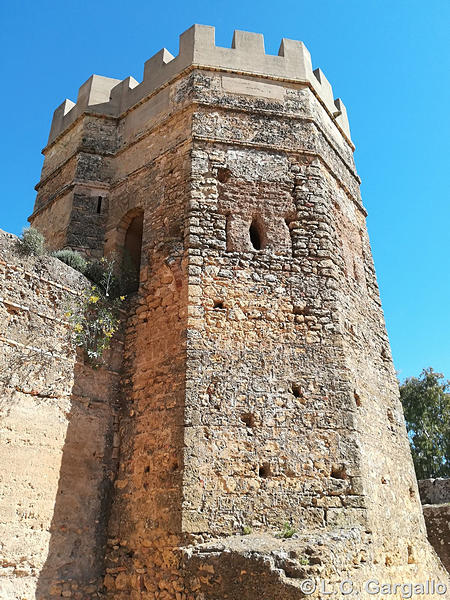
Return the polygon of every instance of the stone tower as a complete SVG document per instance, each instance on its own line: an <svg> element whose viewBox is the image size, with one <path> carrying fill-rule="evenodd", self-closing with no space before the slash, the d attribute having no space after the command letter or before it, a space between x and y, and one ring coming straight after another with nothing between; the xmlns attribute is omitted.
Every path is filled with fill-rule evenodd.
<svg viewBox="0 0 450 600"><path fill-rule="evenodd" d="M446 581L446 574L427 540L370 249L346 112L320 69L313 70L309 53L301 42L283 39L277 56L265 54L263 35L235 31L231 48L216 47L213 27L195 25L181 35L177 57L163 49L145 63L143 82L92 76L80 89L76 104L67 100L55 111L31 223L45 234L51 247L72 247L93 256L128 253L140 271L139 289L130 302L125 338L119 463L109 517L104 579L97 592L111 599L301 599L303 581L309 577L333 586L350 577L360 597L372 597L362 583L370 578L385 582Z"/></svg>

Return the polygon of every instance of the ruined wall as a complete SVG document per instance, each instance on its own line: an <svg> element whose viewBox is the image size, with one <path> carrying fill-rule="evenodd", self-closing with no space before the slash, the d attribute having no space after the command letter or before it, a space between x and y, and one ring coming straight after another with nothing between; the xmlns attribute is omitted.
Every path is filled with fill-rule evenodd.
<svg viewBox="0 0 450 600"><path fill-rule="evenodd" d="M419 489L429 541L433 546L446 568L450 573L450 479L440 479L419 480Z"/></svg>
<svg viewBox="0 0 450 600"><path fill-rule="evenodd" d="M196 76L196 90L203 109L195 113L193 168L196 206L189 213L195 234L188 241L198 253L195 270L190 270L189 300L195 310L188 322L192 340L188 347L188 387L186 417L185 485L189 498L184 515L185 530L202 535L237 534L247 527L278 532L287 521L299 530L324 528L351 489L351 478L358 475L357 458L352 451L351 417L336 409L348 402L343 375L344 361L335 329L336 292L330 278L328 235L331 220L320 196L321 173L311 151L320 144L315 127L308 120L315 102L309 89L261 83L257 100L242 94L250 80L204 73ZM252 222L260 237L261 250L253 248L249 232ZM302 155L304 145L310 153ZM342 474L346 462L347 475Z"/></svg>
<svg viewBox="0 0 450 600"><path fill-rule="evenodd" d="M339 249L336 264L340 274L339 299L340 329L343 335L344 351L349 372L350 391L353 395L352 409L358 450L361 458L361 478L359 482L367 511L367 527L372 543L368 550L370 558L379 573L388 578L394 572L403 581L419 581L432 572L435 559L426 540L426 533L398 390L398 386L391 357L365 223L364 215L357 211L344 193L336 193L332 180L328 186L335 205L334 215L339 228L335 246Z"/></svg>
<svg viewBox="0 0 450 600"><path fill-rule="evenodd" d="M118 441L114 432L117 427L116 407L119 358L111 353L111 368L95 370L85 365L69 345L65 311L87 284L81 275L55 258L26 258L17 253L17 237L0 232L0 322L2 351L0 369L0 460L2 466L0 501L0 597L5 600L44 599L55 596L82 598L96 590L102 579L111 486L114 478Z"/></svg>

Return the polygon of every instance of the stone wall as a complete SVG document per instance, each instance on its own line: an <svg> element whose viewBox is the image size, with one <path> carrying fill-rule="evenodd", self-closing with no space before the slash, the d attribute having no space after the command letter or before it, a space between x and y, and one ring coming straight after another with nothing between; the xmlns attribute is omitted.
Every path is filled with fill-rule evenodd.
<svg viewBox="0 0 450 600"><path fill-rule="evenodd" d="M294 598L299 579L320 574L329 582L337 582L344 572L356 582L371 576L421 581L431 573L447 581L428 544L383 317L355 170L347 143L330 135L332 124L310 89L284 87L277 100L240 94L238 86L224 88L225 75L205 73L193 75L199 106L193 121L193 186L189 224L189 303L185 434L183 531L201 546L186 550L185 563L191 589L200 588L205 597ZM287 522L299 533L286 553L275 538ZM338 567L327 554L338 543L343 561ZM259 245L252 244L252 228L258 231ZM256 567L251 557L267 566L266 570ZM238 535L251 529L251 540ZM305 569L300 559L307 555L309 566Z"/></svg>
<svg viewBox="0 0 450 600"><path fill-rule="evenodd" d="M0 597L5 600L46 599L52 596L83 598L97 590L103 578L103 563L106 541L106 528L118 449L117 426L117 387L121 348L110 355L110 367L94 370L85 364L69 344L65 312L88 283L81 275L58 260L47 256L38 258L24 257L17 253L17 237L0 232L0 343L2 347L0 370L0 460L2 467L0 499Z"/></svg>
<svg viewBox="0 0 450 600"><path fill-rule="evenodd" d="M38 194L33 215L33 226L45 232L48 248L53 249L67 247L84 252L92 257L101 257L103 253L106 217L108 212L108 193L111 174L111 158L117 147L117 132L116 123L92 115L86 118L65 136L62 152L58 146L49 151L44 164L41 180L36 187Z"/></svg>
<svg viewBox="0 0 450 600"><path fill-rule="evenodd" d="M450 479L438 479L419 480L419 490L423 508L428 537L430 541L447 570L450 572Z"/></svg>
<svg viewBox="0 0 450 600"><path fill-rule="evenodd" d="M204 106L195 114L193 169L196 202L189 214L194 234L190 239L197 266L190 271L191 339L188 366L189 387L187 396L186 433L189 442L185 460L185 487L190 490L190 502L186 504L185 527L194 533L233 534L246 527L278 531L287 520L297 529L325 527L329 515L339 512L339 496L348 494L358 473L356 458L346 449L354 445L350 413L346 419L346 430L336 407L346 405L350 396L346 388L343 359L336 331L336 291L332 284L328 250L331 213L324 204L320 161L300 155L299 139L318 143L308 125L296 119L297 113L311 113L313 98L306 89L284 91L277 103L259 98L256 102L233 91L216 96L223 86L223 77L203 74L195 86ZM254 249L249 234L251 225L259 231L261 250ZM203 490L198 490L198 480L203 481Z"/></svg>
<svg viewBox="0 0 450 600"><path fill-rule="evenodd" d="M119 220L138 205L145 210L141 265L141 285L130 312L125 333L125 353L124 394L126 401L120 422L121 452L115 499L109 531L110 545L107 560L105 586L111 597L117 600L139 597L175 598L175 593L183 589L176 549L180 547L183 495L182 483L183 463L183 427L186 380L186 338L187 294L186 257L183 251L185 199L188 193L190 147L179 138L188 135L190 120L183 118L170 126L158 129L158 133L167 145L162 149L144 143L139 149L139 159L148 164L136 174L111 189L111 206ZM133 160L134 149L124 150L123 161Z"/></svg>

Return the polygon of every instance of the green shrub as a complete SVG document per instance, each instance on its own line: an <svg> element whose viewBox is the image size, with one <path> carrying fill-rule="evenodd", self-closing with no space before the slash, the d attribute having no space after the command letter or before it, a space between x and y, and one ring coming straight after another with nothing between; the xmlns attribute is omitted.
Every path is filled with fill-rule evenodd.
<svg viewBox="0 0 450 600"><path fill-rule="evenodd" d="M103 353L109 346L112 338L120 326L120 306L125 299L125 295L120 295L120 282L115 274L115 259L103 258L87 262L84 272L85 276L91 279L94 285L70 306L66 314L71 326L71 338L73 343L84 350L87 360L94 366L100 366Z"/></svg>
<svg viewBox="0 0 450 600"><path fill-rule="evenodd" d="M71 267L80 272L83 273L86 271L87 266L87 262L80 253L69 249L63 249L52 253L52 255Z"/></svg>
<svg viewBox="0 0 450 600"><path fill-rule="evenodd" d="M252 528L250 526L246 525L244 525L242 529L243 536L244 535L250 535L252 532Z"/></svg>
<svg viewBox="0 0 450 600"><path fill-rule="evenodd" d="M296 533L296 529L294 528L290 522L285 522L282 529L281 530L276 536L277 537L285 539L292 538L292 536Z"/></svg>
<svg viewBox="0 0 450 600"><path fill-rule="evenodd" d="M66 315L71 326L71 339L75 346L80 347L84 350L87 360L94 366L100 366L103 353L109 346L112 338L120 326L120 305L126 297L122 296L114 298L108 297L98 286L93 285L67 309Z"/></svg>
<svg viewBox="0 0 450 600"><path fill-rule="evenodd" d="M31 256L42 256L45 252L45 240L43 235L36 229L32 227L24 228L24 229L22 234L18 241L19 247L20 252L24 255Z"/></svg>

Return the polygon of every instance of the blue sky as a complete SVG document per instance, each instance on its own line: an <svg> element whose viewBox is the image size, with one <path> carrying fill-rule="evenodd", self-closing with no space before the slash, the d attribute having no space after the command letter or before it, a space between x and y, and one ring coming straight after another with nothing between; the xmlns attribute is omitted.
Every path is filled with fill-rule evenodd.
<svg viewBox="0 0 450 600"><path fill-rule="evenodd" d="M432 366L450 378L449 177L449 89L450 56L448 39L450 4L447 0L344 0L287 0L283 2L228 0L223 2L174 0L170 2L77 1L65 3L48 0L0 3L0 21L2 25L0 62L2 89L0 107L3 118L1 154L2 171L1 186L0 228L19 234L31 212L42 163L41 148L46 144L52 113L65 97L76 100L78 87L93 73L119 78L131 75L141 81L144 61L164 46L176 55L179 34L195 22L216 26L216 44L230 46L234 28L264 33L267 52L276 54L282 37L303 40L311 52L314 67L320 66L332 84L336 97L341 97L348 109L364 203L369 212L368 225L395 364L401 378L418 374L423 367Z"/></svg>

